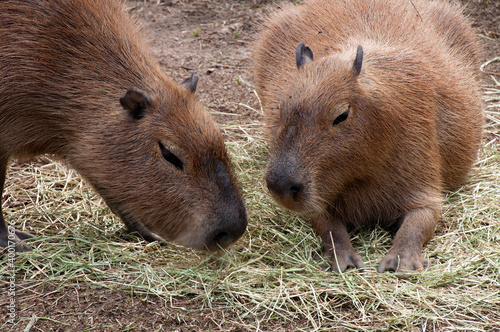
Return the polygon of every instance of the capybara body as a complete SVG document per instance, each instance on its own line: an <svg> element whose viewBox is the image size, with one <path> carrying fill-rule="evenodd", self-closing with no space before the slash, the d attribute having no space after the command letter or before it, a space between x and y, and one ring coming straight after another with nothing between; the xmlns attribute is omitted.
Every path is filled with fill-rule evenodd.
<svg viewBox="0 0 500 332"><path fill-rule="evenodd" d="M266 172L266 182L274 199L285 207L308 216L316 233L323 239L323 254L332 259L332 269L342 271L349 267L365 267L352 246L345 226L380 225L396 230L393 246L377 268L379 272L390 270L420 270L427 264L421 253L423 244L431 238L439 217L443 190L455 188L464 180L477 156L484 120L478 70L479 45L476 36L458 6L443 1L405 0L310 0L301 6L289 7L272 15L265 24L256 41L254 58L256 82L265 112L270 152Z"/></svg>
<svg viewBox="0 0 500 332"><path fill-rule="evenodd" d="M26 158L41 154L51 154L62 159L81 174L104 199L113 212L119 216L131 231L135 231L148 240L169 240L188 247L212 250L229 245L241 236L247 225L246 211L220 131L211 117L193 95L198 77L194 74L181 85L176 84L160 70L159 65L149 54L143 35L136 21L123 9L121 1L107 0L2 0L0 6L0 184L3 189L7 164L11 158ZM7 227L3 217L0 221L0 246L8 246ZM28 235L16 232L15 243Z"/></svg>

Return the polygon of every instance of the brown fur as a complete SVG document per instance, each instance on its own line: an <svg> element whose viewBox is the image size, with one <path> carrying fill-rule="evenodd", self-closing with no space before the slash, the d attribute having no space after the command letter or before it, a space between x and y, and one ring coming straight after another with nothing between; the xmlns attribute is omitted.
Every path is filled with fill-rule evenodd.
<svg viewBox="0 0 500 332"><path fill-rule="evenodd" d="M187 89L176 84L161 71L158 63L150 56L143 36L136 22L123 9L120 1L104 0L2 0L0 4L0 178L0 193L2 188L9 158L24 158L46 153L60 157L85 177L132 231L136 231L148 240L166 239L187 246L202 249L215 249L226 246L240 237L246 228L247 220L244 204L220 133L211 117L193 95L197 80L186 82ZM164 157L159 142L183 163L182 171ZM7 246L7 229L3 218L0 222L0 245Z"/></svg>
<svg viewBox="0 0 500 332"><path fill-rule="evenodd" d="M310 0L301 6L289 7L272 15L267 21L256 43L254 56L256 80L265 111L270 150L266 179L272 195L281 205L310 217L313 227L324 243L324 254L332 258L334 269L344 270L350 266L362 268L364 264L351 246L345 225L351 224L357 226L379 222L384 226L398 228L393 247L378 267L378 271L422 269L426 263L421 254L422 245L431 238L439 216L443 190L457 187L465 178L475 160L481 137L483 116L478 70L479 45L475 34L457 6L443 1L407 0ZM315 54L311 63L306 57L302 66L296 64L295 50L301 41ZM357 73L355 62L358 46L363 46L362 69ZM348 111L348 118L334 125L334 120Z"/></svg>

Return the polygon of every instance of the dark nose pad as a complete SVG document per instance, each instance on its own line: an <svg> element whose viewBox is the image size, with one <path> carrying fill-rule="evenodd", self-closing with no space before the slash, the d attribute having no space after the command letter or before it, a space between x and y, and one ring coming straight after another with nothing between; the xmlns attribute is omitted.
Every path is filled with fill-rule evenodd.
<svg viewBox="0 0 500 332"><path fill-rule="evenodd" d="M214 238L215 243L220 245L221 247L225 247L225 244L229 245L232 241L231 242L231 237L228 232L224 231L218 233Z"/></svg>
<svg viewBox="0 0 500 332"><path fill-rule="evenodd" d="M213 248L209 248L209 250L217 249L222 248L227 248L231 244L240 238L246 229L247 223L246 219L244 220L240 220L238 224L233 227L227 227L218 231L216 231L212 241L208 241L213 244Z"/></svg>
<svg viewBox="0 0 500 332"><path fill-rule="evenodd" d="M246 229L248 222L246 211L243 202L239 202L235 205L230 205L220 209L219 211L220 225L212 234L212 238L208 238L209 250L216 250L220 248L225 248L237 240L242 236Z"/></svg>
<svg viewBox="0 0 500 332"><path fill-rule="evenodd" d="M269 190L274 193L281 196L291 196L295 199L297 199L304 189L304 185L301 182L286 178L282 176L275 176L272 174L268 174L266 177L266 183Z"/></svg>

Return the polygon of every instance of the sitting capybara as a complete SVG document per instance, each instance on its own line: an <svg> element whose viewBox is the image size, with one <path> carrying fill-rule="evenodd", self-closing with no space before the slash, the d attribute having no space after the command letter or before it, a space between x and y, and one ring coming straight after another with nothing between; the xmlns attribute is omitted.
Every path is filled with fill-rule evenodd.
<svg viewBox="0 0 500 332"><path fill-rule="evenodd" d="M301 6L289 7L270 16L257 38L254 57L256 81L265 112L270 153L265 178L272 196L282 206L307 216L323 242L323 254L332 259L332 269L343 271L350 267L363 268L364 264L351 245L346 226L379 225L397 230L392 248L378 266L378 271L421 270L428 264L422 255L422 245L431 238L440 215L443 190L457 187L465 178L475 160L480 143L484 118L483 114L478 71L479 48L477 38L458 6L444 1L404 0L310 0Z"/></svg>
<svg viewBox="0 0 500 332"><path fill-rule="evenodd" d="M144 38L136 21L123 8L119 0L1 0L0 8L0 193L3 188L7 165L11 158L25 158L48 153L60 158L80 173L104 199L113 212L121 218L130 231L136 232L148 241L165 239L192 248L213 250L228 246L244 233L247 223L246 209L230 163L221 132L211 117L194 97L198 76L194 74L180 86L176 84L160 70L159 64L149 55ZM0 246L16 245L18 250L29 249L21 240L30 235L9 228L0 213Z"/></svg>

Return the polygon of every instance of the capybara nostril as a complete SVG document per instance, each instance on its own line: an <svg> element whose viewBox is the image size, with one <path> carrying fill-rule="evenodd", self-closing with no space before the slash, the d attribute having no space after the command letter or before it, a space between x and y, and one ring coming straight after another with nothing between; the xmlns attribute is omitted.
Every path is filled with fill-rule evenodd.
<svg viewBox="0 0 500 332"><path fill-rule="evenodd" d="M294 179L289 178L281 174L279 175L269 172L266 177L266 181L268 189L274 194L286 197L291 196L296 199L304 189L304 185L300 182Z"/></svg>
<svg viewBox="0 0 500 332"><path fill-rule="evenodd" d="M216 234L210 238L207 239L206 246L208 250L217 250L221 248L227 248L231 244L240 238L246 229L247 221L245 215L245 219L239 219L232 222L230 226L216 230L213 234Z"/></svg>
<svg viewBox="0 0 500 332"><path fill-rule="evenodd" d="M291 183L290 189L289 189L292 195L296 196L301 193L304 187L302 184L298 183L293 183L292 185Z"/></svg>
<svg viewBox="0 0 500 332"><path fill-rule="evenodd" d="M216 244L224 248L232 242L232 238L227 231L223 231L215 235L214 240L215 244Z"/></svg>

